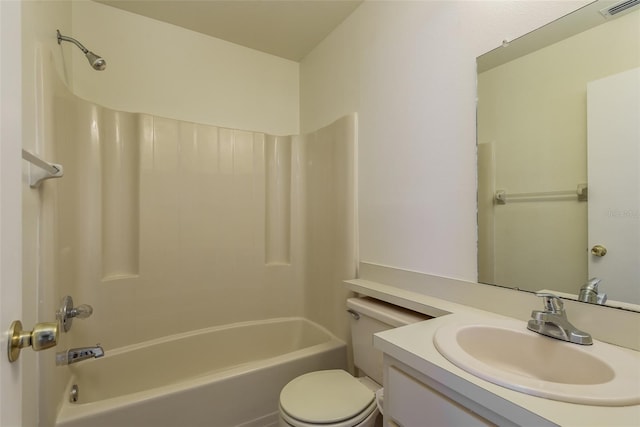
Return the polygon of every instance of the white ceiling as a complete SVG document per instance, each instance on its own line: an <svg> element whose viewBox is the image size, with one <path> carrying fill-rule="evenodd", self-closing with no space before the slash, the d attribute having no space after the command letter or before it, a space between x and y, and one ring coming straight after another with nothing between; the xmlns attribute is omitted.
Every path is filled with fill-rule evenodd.
<svg viewBox="0 0 640 427"><path fill-rule="evenodd" d="M361 4L362 0L188 0L94 0L101 3L228 41L247 47L296 61L300 61L321 41Z"/></svg>

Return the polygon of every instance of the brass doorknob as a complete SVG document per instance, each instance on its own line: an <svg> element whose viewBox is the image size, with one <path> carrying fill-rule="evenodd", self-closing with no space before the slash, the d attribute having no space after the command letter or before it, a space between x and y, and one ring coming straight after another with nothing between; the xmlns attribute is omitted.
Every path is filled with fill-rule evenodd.
<svg viewBox="0 0 640 427"><path fill-rule="evenodd" d="M9 331L9 340L7 348L9 361L13 362L17 360L20 354L20 349L31 346L36 351L43 350L55 346L57 343L59 334L58 323L54 322L42 323L36 324L32 331L23 331L21 321L13 321Z"/></svg>
<svg viewBox="0 0 640 427"><path fill-rule="evenodd" d="M598 257L602 257L606 255L607 251L607 250L604 246L600 245L594 245L591 250L591 254Z"/></svg>

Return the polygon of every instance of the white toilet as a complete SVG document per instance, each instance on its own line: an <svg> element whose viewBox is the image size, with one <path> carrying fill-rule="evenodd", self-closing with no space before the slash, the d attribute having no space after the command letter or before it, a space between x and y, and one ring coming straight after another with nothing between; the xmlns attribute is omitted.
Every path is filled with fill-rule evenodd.
<svg viewBox="0 0 640 427"><path fill-rule="evenodd" d="M282 390L280 396L280 412L279 427L310 427L314 426L333 427L373 427L380 416L376 401L376 392L382 388L383 367L382 353L373 347L373 334L382 331L428 319L430 317L371 298L351 298L347 302L348 311L352 314L351 331L355 365L362 377L356 378L344 370L334 370L316 371L302 375L289 382Z"/></svg>

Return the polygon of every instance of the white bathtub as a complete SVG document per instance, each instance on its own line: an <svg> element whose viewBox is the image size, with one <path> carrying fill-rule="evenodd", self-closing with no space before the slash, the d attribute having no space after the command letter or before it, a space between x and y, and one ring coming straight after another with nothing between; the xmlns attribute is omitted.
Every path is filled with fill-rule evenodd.
<svg viewBox="0 0 640 427"><path fill-rule="evenodd" d="M57 427L186 427L267 426L276 425L279 393L286 383L302 373L322 369L346 368L346 345L323 328L303 318L282 318L214 327L142 343L114 350L107 349L103 358L81 362L70 366L72 377L56 422ZM67 397L73 383L79 386L79 402L69 403Z"/></svg>

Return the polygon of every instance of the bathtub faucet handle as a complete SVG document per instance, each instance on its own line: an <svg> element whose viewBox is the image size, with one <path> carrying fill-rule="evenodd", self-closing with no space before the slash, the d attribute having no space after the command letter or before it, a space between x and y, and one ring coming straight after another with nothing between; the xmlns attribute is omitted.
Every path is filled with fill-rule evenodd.
<svg viewBox="0 0 640 427"><path fill-rule="evenodd" d="M71 312L71 317L77 317L83 319L89 317L90 317L93 312L93 309L90 305L86 304L82 304L78 306L73 308Z"/></svg>
<svg viewBox="0 0 640 427"><path fill-rule="evenodd" d="M72 319L76 317L83 319L89 317L93 313L93 309L90 305L82 304L76 307L73 306L73 300L71 296L65 296L62 300L61 306L56 315L64 332L68 332L72 325Z"/></svg>

